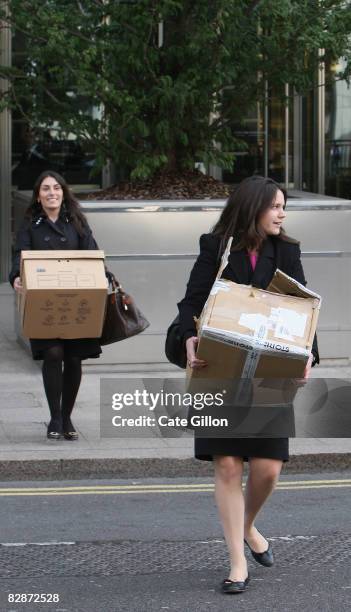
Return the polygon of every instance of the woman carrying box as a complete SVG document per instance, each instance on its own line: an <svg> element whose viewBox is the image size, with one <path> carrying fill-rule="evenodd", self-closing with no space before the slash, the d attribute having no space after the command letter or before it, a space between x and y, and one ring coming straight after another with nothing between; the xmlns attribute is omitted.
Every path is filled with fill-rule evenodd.
<svg viewBox="0 0 351 612"><path fill-rule="evenodd" d="M22 225L17 234L12 267L9 277L10 282L16 291L20 292L22 288L20 277L20 259L22 250L95 250L99 248L78 202L71 192L64 178L52 171L46 171L39 176L34 186L31 200ZM67 440L77 440L78 435L71 421L71 416L80 384L82 371L81 363L83 359L100 357L101 349L98 338L84 338L82 339L30 339L33 360L43 360L42 370L44 387L50 411L51 419L47 429L47 438L57 440L62 436Z"/></svg>
<svg viewBox="0 0 351 612"><path fill-rule="evenodd" d="M194 317L199 317L215 279L221 257L229 238L233 235L233 242L227 266L221 276L237 283L267 289L277 267L302 284L306 284L300 257L299 243L285 234L282 224L286 216L286 192L272 179L259 176L253 176L243 180L230 197L211 233L200 236L200 253L191 272L184 299L178 304L180 319L180 332L185 344L189 368L205 368L208 363L195 357L198 341ZM244 542L248 545L254 559L263 566L272 566L274 561L271 546L255 526L256 517L277 483L283 463L289 459L288 438L199 438L195 440L195 457L201 460L213 460L215 473L215 496L230 557L231 568L228 578L222 582L222 592L230 594L244 592L249 582L249 576L244 551ZM316 338L305 371L305 378L309 377L311 366L319 362ZM243 461L249 461L249 473L244 496L242 490Z"/></svg>

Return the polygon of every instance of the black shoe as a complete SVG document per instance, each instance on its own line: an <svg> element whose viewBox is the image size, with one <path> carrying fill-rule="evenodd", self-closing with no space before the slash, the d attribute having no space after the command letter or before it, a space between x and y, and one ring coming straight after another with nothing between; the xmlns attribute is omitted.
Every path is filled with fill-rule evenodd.
<svg viewBox="0 0 351 612"><path fill-rule="evenodd" d="M255 561L263 566L268 567L269 567L273 566L274 562L274 558L272 548L270 543L268 543L268 547L267 550L261 553L255 552L250 546L246 540L244 540L245 543L248 547Z"/></svg>
<svg viewBox="0 0 351 612"><path fill-rule="evenodd" d="M63 428L63 435L64 439L74 441L72 440L77 440L79 436L77 431L75 429L70 419L68 421L64 423Z"/></svg>
<svg viewBox="0 0 351 612"><path fill-rule="evenodd" d="M234 594L243 592L246 590L250 580L250 577L249 572L247 578L243 581L234 581L227 579L222 582L221 589L223 593L228 594Z"/></svg>
<svg viewBox="0 0 351 612"><path fill-rule="evenodd" d="M60 423L54 420L51 420L47 428L47 438L53 440L58 440L61 438L62 434L62 427Z"/></svg>

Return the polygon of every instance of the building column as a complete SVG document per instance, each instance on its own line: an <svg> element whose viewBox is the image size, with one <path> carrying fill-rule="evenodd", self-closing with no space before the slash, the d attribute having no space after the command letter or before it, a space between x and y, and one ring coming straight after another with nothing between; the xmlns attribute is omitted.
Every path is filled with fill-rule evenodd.
<svg viewBox="0 0 351 612"><path fill-rule="evenodd" d="M9 109L5 109L0 114L0 282L7 281L10 268L11 252L11 161L12 157L11 144L11 113ZM0 22L0 59L1 65L11 67L11 31L9 25L4 22ZM7 79L0 79L0 92L2 96L8 91L9 83ZM1 7L8 11L8 2L0 1Z"/></svg>
<svg viewBox="0 0 351 612"><path fill-rule="evenodd" d="M293 114L294 118L293 133L294 150L293 155L293 175L294 189L302 190L302 97L294 91Z"/></svg>
<svg viewBox="0 0 351 612"><path fill-rule="evenodd" d="M288 102L289 98L289 84L286 82L284 91L285 95L285 106L284 113L285 133L284 153L285 161L285 174L284 179L285 185L285 189L288 190L289 186L289 175L290 171L289 162L289 135L290 127L289 104Z"/></svg>
<svg viewBox="0 0 351 612"><path fill-rule="evenodd" d="M265 88L264 111L264 153L263 151L264 159L264 176L268 178L269 170L269 98L268 81L265 81Z"/></svg>
<svg viewBox="0 0 351 612"><path fill-rule="evenodd" d="M325 194L325 65L324 61L320 60L318 68L318 78L317 101L317 192L321 194ZM324 49L319 49L319 56L320 58L324 56Z"/></svg>
<svg viewBox="0 0 351 612"><path fill-rule="evenodd" d="M102 189L105 189L109 187L115 183L115 171L114 164L109 159L104 165L102 169Z"/></svg>

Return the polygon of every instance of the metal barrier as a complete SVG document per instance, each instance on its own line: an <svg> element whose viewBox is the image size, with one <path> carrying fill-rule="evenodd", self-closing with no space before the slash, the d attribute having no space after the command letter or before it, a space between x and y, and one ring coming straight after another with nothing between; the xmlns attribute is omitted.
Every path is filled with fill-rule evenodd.
<svg viewBox="0 0 351 612"><path fill-rule="evenodd" d="M143 334L130 340L105 347L99 363L108 364L166 363L164 352L165 331L177 312L176 304L183 296L190 271L198 252L198 241L200 234L210 231L225 204L224 200L206 201L165 201L81 202L100 248L104 249L108 265L148 317L151 325ZM287 219L284 225L288 234L300 239L304 269L309 286L323 296L322 309L318 329L320 351L322 358L350 358L351 340L351 201L301 192L292 191L289 195Z"/></svg>

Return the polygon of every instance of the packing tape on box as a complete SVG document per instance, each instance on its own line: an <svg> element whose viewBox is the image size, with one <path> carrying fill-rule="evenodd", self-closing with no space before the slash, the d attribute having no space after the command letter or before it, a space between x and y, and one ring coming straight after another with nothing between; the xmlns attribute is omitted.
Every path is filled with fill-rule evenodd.
<svg viewBox="0 0 351 612"><path fill-rule="evenodd" d="M272 307L269 317L260 313L242 313L239 319L239 325L247 328L253 330L254 334L254 338L262 337L256 333L263 325L268 330L273 331L276 338L280 338L289 341L294 341L294 337L303 338L307 322L307 313L300 313L295 310L281 307Z"/></svg>
<svg viewBox="0 0 351 612"><path fill-rule="evenodd" d="M203 325L201 329L200 335L217 341L230 346L235 346L251 352L256 350L275 356L278 354L282 357L292 357L304 359L309 356L310 351L301 347L293 346L288 344L262 338L261 339L257 333L257 337L241 334L237 332L225 330Z"/></svg>
<svg viewBox="0 0 351 612"><path fill-rule="evenodd" d="M258 364L262 351L256 348L251 351L248 351L246 357L242 372L242 378L248 379L254 377ZM254 330L253 341L255 343L261 341L266 341L268 334L269 329L266 322L260 321L256 326Z"/></svg>

